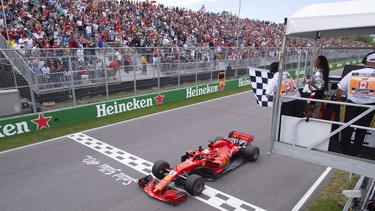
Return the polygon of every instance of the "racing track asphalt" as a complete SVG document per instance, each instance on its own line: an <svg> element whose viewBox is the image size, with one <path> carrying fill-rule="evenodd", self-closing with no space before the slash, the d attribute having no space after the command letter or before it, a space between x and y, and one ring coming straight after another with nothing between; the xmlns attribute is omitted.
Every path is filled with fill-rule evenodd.
<svg viewBox="0 0 375 211"><path fill-rule="evenodd" d="M78 133L33 145L0 153L0 206L3 211L26 210L122 210L130 211L137 210L254 210L292 210L299 201L326 169L325 167L273 154L268 157L271 116L271 109L258 107L251 92L239 94L181 108ZM151 163L159 159L167 160L172 166L178 163L182 154L189 149L194 149L201 145L207 147L208 141L220 136L227 136L232 129L251 134L255 137L254 145L259 146L262 153L256 163L247 163L213 182L206 182L208 188L203 196L197 200L191 196L184 202L176 207L160 202L149 197L140 189L134 179L142 178L149 171Z"/></svg>

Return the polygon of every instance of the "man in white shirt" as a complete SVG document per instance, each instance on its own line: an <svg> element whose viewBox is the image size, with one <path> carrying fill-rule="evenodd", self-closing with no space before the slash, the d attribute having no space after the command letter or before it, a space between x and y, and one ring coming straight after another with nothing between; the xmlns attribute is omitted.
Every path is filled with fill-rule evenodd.
<svg viewBox="0 0 375 211"><path fill-rule="evenodd" d="M25 47L26 41L26 35L22 36L18 41L19 45L19 48L25 48L26 46Z"/></svg>
<svg viewBox="0 0 375 211"><path fill-rule="evenodd" d="M91 24L88 24L85 29L86 29L86 37L89 38L90 38L92 33L92 29Z"/></svg>
<svg viewBox="0 0 375 211"><path fill-rule="evenodd" d="M338 88L336 92L336 97L338 101L342 99L343 92L346 92L348 102L357 104L366 105L375 105L375 53L367 55L365 67L362 69L354 70L347 74L338 84ZM357 128L354 137L353 144L351 138L352 140L353 132L354 128L350 127L346 127L342 132L342 136L340 142L341 149L342 153L355 156L359 156L362 148L363 143L367 130ZM348 122L368 109L360 107L346 106L345 117L345 122ZM362 126L369 127L373 118L375 114L375 111L373 111L368 114L360 119L354 124Z"/></svg>
<svg viewBox="0 0 375 211"><path fill-rule="evenodd" d="M78 19L76 23L79 31L81 33L83 33L83 23L81 19Z"/></svg>
<svg viewBox="0 0 375 211"><path fill-rule="evenodd" d="M95 66L96 72L96 79L97 81L100 77L101 79L102 71L102 66L103 64L101 59L97 59Z"/></svg>
<svg viewBox="0 0 375 211"><path fill-rule="evenodd" d="M295 84L293 79L289 73L287 72L283 72L282 80L280 90L280 95L281 97L285 96L292 97L300 97L300 94ZM285 98L281 98L282 105L281 106L281 115L293 116L298 117L302 117L302 111L301 106L298 100L291 99ZM270 68L271 73L274 73L274 75L267 86L265 94L268 99L273 99L274 94L278 85L278 81L279 75L278 68L279 62L275 62L271 64L271 70Z"/></svg>
<svg viewBox="0 0 375 211"><path fill-rule="evenodd" d="M76 55L77 54L78 61L83 62L84 62L84 50L82 46L81 48L77 49Z"/></svg>
<svg viewBox="0 0 375 211"><path fill-rule="evenodd" d="M116 54L116 59L118 62L120 66L121 64L122 57L121 54L121 49L118 49L115 54Z"/></svg>
<svg viewBox="0 0 375 211"><path fill-rule="evenodd" d="M39 60L38 64L38 68L41 70L42 67L44 67L45 63L43 60Z"/></svg>
<svg viewBox="0 0 375 211"><path fill-rule="evenodd" d="M45 87L49 87L48 83L49 84L50 82L50 68L46 65L48 64L44 64L44 65L41 69L43 76L43 81L45 85L48 85Z"/></svg>
<svg viewBox="0 0 375 211"><path fill-rule="evenodd" d="M33 42L34 42L32 38L31 38L29 34L25 40L26 40L26 48L29 49L33 48Z"/></svg>
<svg viewBox="0 0 375 211"><path fill-rule="evenodd" d="M35 39L42 39L44 35L44 32L40 31L38 32L34 32L33 35Z"/></svg>

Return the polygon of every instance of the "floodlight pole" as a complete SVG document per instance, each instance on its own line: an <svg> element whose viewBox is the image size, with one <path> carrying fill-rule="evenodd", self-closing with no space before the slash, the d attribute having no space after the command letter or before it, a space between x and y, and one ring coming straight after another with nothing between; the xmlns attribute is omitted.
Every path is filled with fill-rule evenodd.
<svg viewBox="0 0 375 211"><path fill-rule="evenodd" d="M236 38L236 45L238 49L239 46L238 40L239 36L239 21L240 17L241 5L241 0L239 0L239 7L238 14L237 23Z"/></svg>
<svg viewBox="0 0 375 211"><path fill-rule="evenodd" d="M314 62L317 57L317 51L318 43L318 39L320 39L321 33L320 31L317 31L315 35L313 47L311 62L310 67L310 74L312 74L314 70L313 71L314 67Z"/></svg>
<svg viewBox="0 0 375 211"><path fill-rule="evenodd" d="M241 0L239 0L239 5L238 18L240 18L241 4Z"/></svg>

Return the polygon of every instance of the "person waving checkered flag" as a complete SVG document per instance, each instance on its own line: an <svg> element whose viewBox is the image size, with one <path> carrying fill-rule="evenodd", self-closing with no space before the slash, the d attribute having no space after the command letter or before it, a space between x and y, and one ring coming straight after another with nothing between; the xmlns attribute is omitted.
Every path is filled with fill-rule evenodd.
<svg viewBox="0 0 375 211"><path fill-rule="evenodd" d="M263 69L254 68L250 68L249 71L250 79L253 92L254 93L257 104L258 104L263 107L271 107L273 106L273 102L266 97L265 92L268 83L271 78L272 80L273 75L269 70Z"/></svg>

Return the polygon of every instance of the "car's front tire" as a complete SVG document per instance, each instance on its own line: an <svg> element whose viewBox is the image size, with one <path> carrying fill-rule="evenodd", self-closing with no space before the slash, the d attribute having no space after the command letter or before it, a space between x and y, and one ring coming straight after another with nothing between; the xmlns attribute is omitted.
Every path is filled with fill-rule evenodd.
<svg viewBox="0 0 375 211"><path fill-rule="evenodd" d="M155 177L159 179L163 179L164 177L170 169L170 164L167 162L163 160L157 160L152 167L152 172Z"/></svg>
<svg viewBox="0 0 375 211"><path fill-rule="evenodd" d="M198 175L194 174L191 175L187 177L185 184L185 189L190 195L197 196L201 194L204 189L205 183L204 178Z"/></svg>

